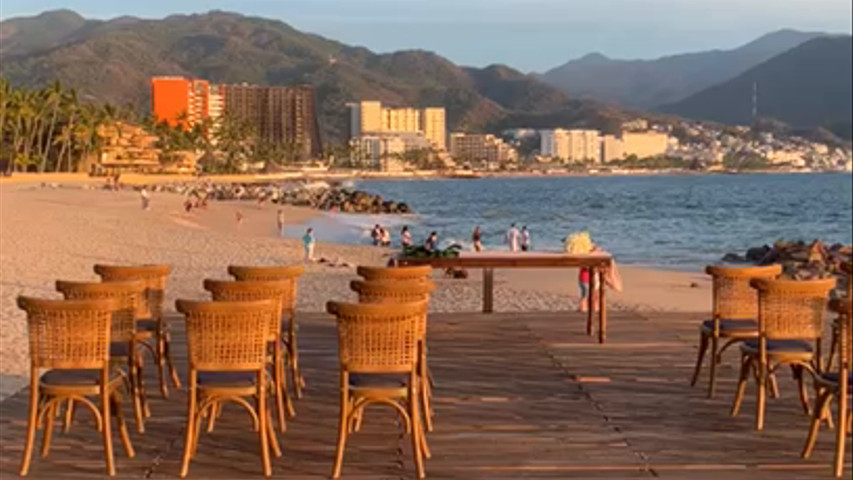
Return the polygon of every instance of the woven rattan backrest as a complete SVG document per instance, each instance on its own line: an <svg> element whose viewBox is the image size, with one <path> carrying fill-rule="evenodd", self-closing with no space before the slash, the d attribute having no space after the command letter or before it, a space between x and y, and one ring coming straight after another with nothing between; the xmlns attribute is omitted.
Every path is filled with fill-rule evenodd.
<svg viewBox="0 0 853 480"><path fill-rule="evenodd" d="M69 369L102 369L109 363L109 349L112 314L118 306L116 299L84 300L51 300L19 297L17 303L27 314L30 356L33 369L44 368Z"/></svg>
<svg viewBox="0 0 853 480"><path fill-rule="evenodd" d="M847 298L853 297L853 263L849 262L843 262L841 265L841 271L846 273L846 292Z"/></svg>
<svg viewBox="0 0 853 480"><path fill-rule="evenodd" d="M405 303L425 301L429 301L431 292L435 289L432 281L405 281L383 280L371 281L353 280L350 285L352 290L358 293L360 303ZM423 314L418 326L419 338L425 338L427 326L427 315Z"/></svg>
<svg viewBox="0 0 853 480"><path fill-rule="evenodd" d="M734 267L726 266L708 266L705 272L713 277L713 313L716 318L725 319L758 319L758 299L755 291L750 285L750 280L757 278L774 279L779 277L782 272L782 265L771 265L767 266Z"/></svg>
<svg viewBox="0 0 853 480"><path fill-rule="evenodd" d="M417 352L417 330L420 319L427 312L427 302L418 302L398 304L357 304L329 302L326 309L337 317L337 325L339 358L342 370L359 373L379 373L412 372L415 367Z"/></svg>
<svg viewBox="0 0 853 480"><path fill-rule="evenodd" d="M199 302L183 300L176 300L176 309L185 316L189 363L191 368L199 370L216 371L241 371L258 370L264 368L266 357L266 348L269 337L267 330L272 317L278 319L280 312L276 301L269 299L248 302Z"/></svg>
<svg viewBox="0 0 853 480"><path fill-rule="evenodd" d="M416 280L429 279L432 274L432 268L429 266L405 267L393 267L385 268L377 267L359 266L357 269L357 274L366 280L372 281L375 280Z"/></svg>
<svg viewBox="0 0 853 480"><path fill-rule="evenodd" d="M146 290L144 298L144 307L143 318L149 318L158 319L162 317L162 310L167 280L171 272L171 265L150 265L128 266L104 265L94 265L94 272L100 276L104 281L133 280L143 280L146 284Z"/></svg>
<svg viewBox="0 0 853 480"><path fill-rule="evenodd" d="M284 311L292 312L295 307L298 291L298 279L304 274L305 270L303 266L294 265L288 266L236 266L232 265L227 268L229 274L239 281L263 281L286 280L291 282L291 294L289 299L285 299L283 306Z"/></svg>
<svg viewBox="0 0 853 480"><path fill-rule="evenodd" d="M265 281L229 281L206 279L203 283L204 289L210 292L213 300L233 302L263 300L272 299L279 307L280 312L283 306L289 303L292 291L290 280ZM280 317L272 317L267 329L271 339L275 340L280 333Z"/></svg>
<svg viewBox="0 0 853 480"><path fill-rule="evenodd" d="M117 300L117 308L113 313L111 335L113 341L129 341L136 334L136 320L143 317L145 313L143 298L146 288L144 281L140 280L126 280L128 281L89 282L56 281L56 290L61 292L67 300L93 300L111 298Z"/></svg>
<svg viewBox="0 0 853 480"><path fill-rule="evenodd" d="M851 345L851 335L853 335L853 301L850 297L843 299L837 299L830 302L830 309L839 315L838 325L839 329L839 351L842 359L846 359L846 365L841 365L847 372L853 365L853 345Z"/></svg>
<svg viewBox="0 0 853 480"><path fill-rule="evenodd" d="M759 293L759 334L767 339L816 339L822 336L829 291L835 287L836 279L826 279L805 281L754 279L750 283Z"/></svg>

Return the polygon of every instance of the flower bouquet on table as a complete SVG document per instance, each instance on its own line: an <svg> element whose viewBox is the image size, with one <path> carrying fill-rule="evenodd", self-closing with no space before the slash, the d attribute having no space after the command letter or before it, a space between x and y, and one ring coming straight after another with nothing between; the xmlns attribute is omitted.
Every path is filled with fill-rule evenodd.
<svg viewBox="0 0 853 480"><path fill-rule="evenodd" d="M565 253L572 254L606 253L606 251L595 245L588 230L570 234L566 237L564 247ZM610 267L605 269L601 272L605 284L617 292L621 292L623 288L622 280L616 265L615 261L612 261Z"/></svg>

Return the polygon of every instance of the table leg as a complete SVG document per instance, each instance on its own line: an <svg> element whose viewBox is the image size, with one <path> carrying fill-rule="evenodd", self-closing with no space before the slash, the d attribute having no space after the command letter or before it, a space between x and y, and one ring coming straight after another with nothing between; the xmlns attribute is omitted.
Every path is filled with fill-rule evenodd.
<svg viewBox="0 0 853 480"><path fill-rule="evenodd" d="M493 294L494 272L492 268L483 268L483 313L493 313Z"/></svg>
<svg viewBox="0 0 853 480"><path fill-rule="evenodd" d="M587 323L586 328L588 337L593 335L594 304L593 300L595 295L595 269L590 267L589 283L587 303Z"/></svg>
<svg viewBox="0 0 853 480"><path fill-rule="evenodd" d="M600 278L599 299L599 343L602 344L606 342L607 318L607 308L605 290L604 278ZM601 275L603 277L603 271L602 270Z"/></svg>

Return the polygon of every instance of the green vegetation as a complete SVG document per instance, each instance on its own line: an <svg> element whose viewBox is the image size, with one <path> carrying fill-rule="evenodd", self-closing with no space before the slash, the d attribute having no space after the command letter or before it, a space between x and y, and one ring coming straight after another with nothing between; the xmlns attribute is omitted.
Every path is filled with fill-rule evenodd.
<svg viewBox="0 0 853 480"><path fill-rule="evenodd" d="M648 169L652 170L665 169L701 169L702 165L699 163L679 158L664 156L660 156L640 158L633 154L621 160L613 160L606 165L610 166L629 169Z"/></svg>
<svg viewBox="0 0 853 480"><path fill-rule="evenodd" d="M455 258L459 256L459 252L463 249L460 245L454 244L442 250L429 251L423 246L413 246L404 248L403 252L404 256L417 258L430 257Z"/></svg>
<svg viewBox="0 0 853 480"><path fill-rule="evenodd" d="M748 170L760 170L769 168L770 166L766 158L758 154L746 152L744 153L738 152L726 154L723 160L723 166L728 170L735 170L739 171Z"/></svg>
<svg viewBox="0 0 853 480"><path fill-rule="evenodd" d="M77 90L64 88L58 81L45 88L35 90L12 87L4 77L0 77L0 171L7 175L15 171L62 172L76 171L79 162L99 150L101 139L98 128L115 120L133 116L131 111L108 104L87 103L80 101Z"/></svg>

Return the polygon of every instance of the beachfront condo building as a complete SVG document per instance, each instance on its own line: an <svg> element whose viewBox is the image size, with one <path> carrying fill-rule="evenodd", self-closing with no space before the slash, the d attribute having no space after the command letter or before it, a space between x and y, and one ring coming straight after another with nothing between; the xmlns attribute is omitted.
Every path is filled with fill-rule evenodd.
<svg viewBox="0 0 853 480"><path fill-rule="evenodd" d="M501 139L490 134L478 134L452 133L450 136L450 154L457 163L464 163L469 162L476 163L485 162L489 164L496 164L515 163L518 159L518 154L515 148L507 144Z"/></svg>
<svg viewBox="0 0 853 480"><path fill-rule="evenodd" d="M651 131L635 132L623 131L621 136L623 156L629 156L634 155L640 158L654 157L666 154L670 143L670 137L666 132Z"/></svg>
<svg viewBox="0 0 853 480"><path fill-rule="evenodd" d="M380 133L420 133L427 139L431 148L440 151L446 150L446 116L444 107L430 107L422 109L407 107L383 107L380 101L363 101L348 104L350 124L350 139L356 139L362 136Z"/></svg>
<svg viewBox="0 0 853 480"><path fill-rule="evenodd" d="M601 136L599 130L577 129L554 129L540 131L540 151L543 156L557 159L565 163L583 163L598 162L601 156Z"/></svg>
<svg viewBox="0 0 853 480"><path fill-rule="evenodd" d="M239 85L212 85L205 80L190 77L172 76L159 76L151 78L151 109L156 121L165 121L173 126L180 125L188 129L204 119L217 119L225 114L246 122L262 141L275 145L288 146L295 149L295 153L304 158L319 157L322 152L316 106L313 88L308 86L264 86L243 84Z"/></svg>
<svg viewBox="0 0 853 480"><path fill-rule="evenodd" d="M205 80L191 77L175 76L155 76L150 79L151 101L151 111L157 121L164 121L173 126L181 125L188 128L205 118L210 117L210 107L211 85Z"/></svg>
<svg viewBox="0 0 853 480"><path fill-rule="evenodd" d="M322 149L313 88L309 86L265 86L242 84L242 85L221 85L224 101L224 112L231 117L244 121L251 126L261 141L272 145L291 146L301 158L316 158L322 155Z"/></svg>

